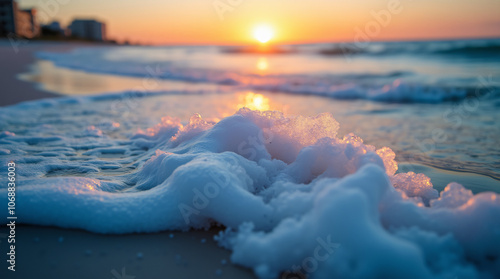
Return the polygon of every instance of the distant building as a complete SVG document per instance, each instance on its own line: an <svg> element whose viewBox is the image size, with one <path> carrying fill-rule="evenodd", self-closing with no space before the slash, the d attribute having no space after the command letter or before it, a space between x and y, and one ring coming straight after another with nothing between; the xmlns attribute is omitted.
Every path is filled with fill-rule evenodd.
<svg viewBox="0 0 500 279"><path fill-rule="evenodd" d="M15 34L16 32L16 26L15 22L16 20L15 16L17 9L17 2L13 1L0 0L0 35L1 37L5 37L9 35L10 34Z"/></svg>
<svg viewBox="0 0 500 279"><path fill-rule="evenodd" d="M17 10L15 13L15 26L16 32L15 30L16 35L28 38L32 38L33 36L31 21L31 15L21 10Z"/></svg>
<svg viewBox="0 0 500 279"><path fill-rule="evenodd" d="M29 18L32 36L33 37L40 35L40 26L36 18L36 9L32 8L33 9L26 9L21 11L27 14L28 14Z"/></svg>
<svg viewBox="0 0 500 279"><path fill-rule="evenodd" d="M106 24L92 19L77 19L72 22L69 28L71 32L71 36L89 40L96 41L106 41Z"/></svg>
<svg viewBox="0 0 500 279"><path fill-rule="evenodd" d="M52 22L48 24L43 26L44 29L48 30L54 34L64 35L65 33L65 29L62 28L60 23L57 21L52 21Z"/></svg>
<svg viewBox="0 0 500 279"><path fill-rule="evenodd" d="M36 19L36 9L23 10L19 10L18 6L17 1L11 0L0 0L0 37L5 37L10 35L14 35L21 36L27 38L33 38L39 34L39 26Z"/></svg>

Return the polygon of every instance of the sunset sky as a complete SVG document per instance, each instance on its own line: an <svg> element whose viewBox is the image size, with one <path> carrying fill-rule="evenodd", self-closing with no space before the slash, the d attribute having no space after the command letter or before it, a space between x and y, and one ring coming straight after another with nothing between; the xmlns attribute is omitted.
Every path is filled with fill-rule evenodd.
<svg viewBox="0 0 500 279"><path fill-rule="evenodd" d="M299 43L353 41L358 30L364 30L374 18L372 13L387 10L392 18L370 39L378 40L439 39L473 37L500 37L500 1L496 0L374 0L368 1L352 0L187 0L48 0L18 0L22 8L36 7L43 18L60 21L64 27L74 18L94 18L107 22L108 37L122 41L126 39L135 42L157 44L247 44L257 42L252 33L257 26L264 24L272 27L274 36L271 40L275 43ZM400 3L399 13L392 13L388 11L388 4ZM44 6L44 3L63 3L56 6L50 5Z"/></svg>

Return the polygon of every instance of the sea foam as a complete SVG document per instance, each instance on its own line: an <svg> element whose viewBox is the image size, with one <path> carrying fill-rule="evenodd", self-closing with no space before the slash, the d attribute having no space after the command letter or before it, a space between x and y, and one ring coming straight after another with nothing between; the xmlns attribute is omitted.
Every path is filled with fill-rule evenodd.
<svg viewBox="0 0 500 279"><path fill-rule="evenodd" d="M500 277L500 196L489 191L474 195L459 184L451 183L440 193L434 189L429 178L422 174L397 173L398 165L393 151L389 147L377 148L366 144L355 134L338 136L339 124L330 114L322 114L315 117L289 116L273 111L253 111L245 108L219 121L209 121L195 114L185 126L177 119L166 116L156 125L124 138L111 138L113 124L108 125L104 132L95 127L82 125L71 133L45 126L38 127L38 132L21 136L7 131L0 134L1 162L4 166L12 159L18 167L16 196L18 223L82 229L98 233L115 234L157 232L167 230L205 229L217 225L226 227L216 238L220 245L232 251L231 262L253 269L258 278L277 278L280 274L291 279L297 273L307 274L311 278L492 278ZM1 182L0 195L6 197L6 183ZM6 211L0 214L6 221Z"/></svg>

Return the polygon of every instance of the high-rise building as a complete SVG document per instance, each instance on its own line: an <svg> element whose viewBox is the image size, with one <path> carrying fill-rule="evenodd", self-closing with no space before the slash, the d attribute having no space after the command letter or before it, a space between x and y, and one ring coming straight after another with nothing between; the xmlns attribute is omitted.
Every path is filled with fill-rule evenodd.
<svg viewBox="0 0 500 279"><path fill-rule="evenodd" d="M39 34L39 29L38 24L36 18L36 9L23 10L19 10L18 6L17 1L11 0L0 0L0 37L5 37L10 35L14 35L21 36L27 38L32 38Z"/></svg>
<svg viewBox="0 0 500 279"><path fill-rule="evenodd" d="M31 28L32 37L35 37L39 35L40 33L40 26L36 18L36 9L32 8L30 9L26 9L21 11L27 14L28 14L30 22Z"/></svg>
<svg viewBox="0 0 500 279"><path fill-rule="evenodd" d="M16 32L16 20L15 16L17 9L17 2L10 0L11 1L5 0L0 0L0 37L5 37L9 35L10 34L15 34Z"/></svg>
<svg viewBox="0 0 500 279"><path fill-rule="evenodd" d="M71 36L89 40L96 41L106 41L106 24L92 19L75 19L68 28L71 30Z"/></svg>
<svg viewBox="0 0 500 279"><path fill-rule="evenodd" d="M50 23L42 26L42 30L43 29L47 30L54 35L60 35L58 36L65 35L65 29L62 28L61 24L57 21L53 21Z"/></svg>

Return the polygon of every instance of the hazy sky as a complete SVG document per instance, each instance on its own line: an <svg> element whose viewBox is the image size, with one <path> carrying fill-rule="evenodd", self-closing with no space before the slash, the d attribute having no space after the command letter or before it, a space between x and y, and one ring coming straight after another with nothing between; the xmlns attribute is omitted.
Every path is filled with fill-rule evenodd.
<svg viewBox="0 0 500 279"><path fill-rule="evenodd" d="M108 27L108 37L120 40L128 39L135 42L162 44L244 44L256 42L251 33L257 24L267 24L273 28L275 36L272 41L276 43L289 43L349 41L365 36L372 40L393 40L478 37L500 37L500 1L495 0L323 0L85 0L17 0L21 7L37 7L42 18L57 20L66 25L74 18L95 18L105 21ZM382 17L381 24L373 22L375 13L391 17ZM362 35L359 30L365 30Z"/></svg>

